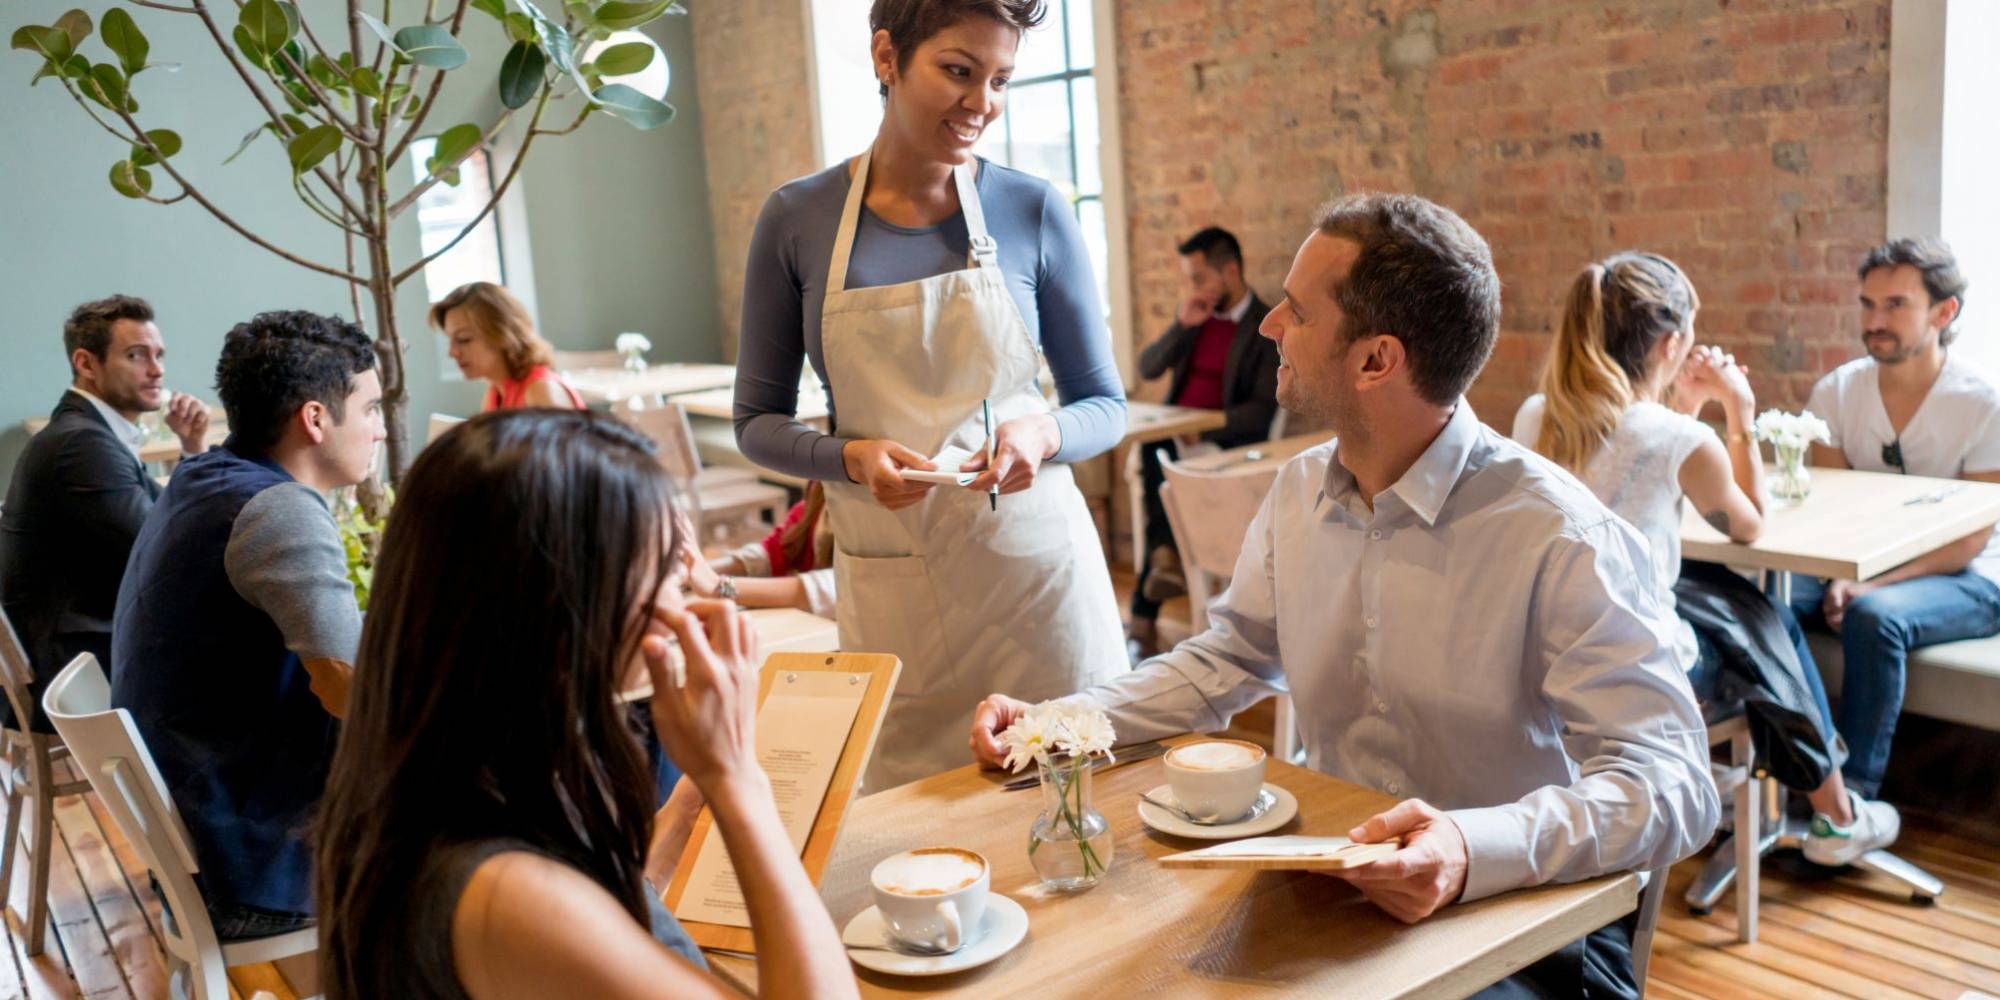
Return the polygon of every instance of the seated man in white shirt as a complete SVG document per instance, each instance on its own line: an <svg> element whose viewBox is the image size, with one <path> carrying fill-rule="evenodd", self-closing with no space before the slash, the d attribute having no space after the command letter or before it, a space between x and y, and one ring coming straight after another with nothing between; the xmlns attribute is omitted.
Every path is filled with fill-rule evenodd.
<svg viewBox="0 0 2000 1000"><path fill-rule="evenodd" d="M1443 906L1542 883L1667 866L1707 843L1720 808L1709 772L1702 719L1675 650L1672 613L1661 607L1644 539L1556 466L1481 424L1461 397L1488 358L1499 329L1500 288L1485 241L1454 213L1411 195L1364 195L1323 207L1262 330L1282 351L1277 397L1285 407L1330 421L1338 436L1285 464L1249 529L1230 589L1210 609L1210 630L1085 694L1107 707L1123 741L1225 727L1233 714L1276 692L1293 695L1309 767L1406 799L1351 831L1360 842L1401 841L1392 857L1341 874L1392 916L1414 923ZM1600 930L1494 988L1502 995L1633 996L1629 919ZM992 766L1004 755L995 739L1028 705L997 693L979 706L970 739L976 758Z"/></svg>
<svg viewBox="0 0 2000 1000"><path fill-rule="evenodd" d="M1936 240L1894 239L1870 251L1859 267L1863 346L1868 354L1840 366L1816 383L1806 408L1828 422L1833 441L1811 446L1814 465L1953 479L2000 481L2000 391L1990 374L1950 347L1967 284L1950 249ZM1792 606L1802 621L1830 628L1841 637L1844 654L1843 680L1834 721L1850 752L1842 771L1849 787L1866 797L1878 796L1903 700L1907 656L1913 648L2000 633L2000 543L1988 527L1865 582L1793 579ZM1815 818L1813 837L1832 840L1850 835Z"/></svg>

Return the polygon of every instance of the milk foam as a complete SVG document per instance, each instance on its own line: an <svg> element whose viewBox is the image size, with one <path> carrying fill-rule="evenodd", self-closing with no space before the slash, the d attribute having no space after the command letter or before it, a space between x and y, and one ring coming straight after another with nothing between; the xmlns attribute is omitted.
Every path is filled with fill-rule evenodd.
<svg viewBox="0 0 2000 1000"><path fill-rule="evenodd" d="M1176 766L1189 770L1210 771L1225 771L1236 770L1257 764L1265 756L1261 748L1233 742L1209 741L1177 747L1168 754L1168 760Z"/></svg>
<svg viewBox="0 0 2000 1000"><path fill-rule="evenodd" d="M948 848L934 848L906 852L890 857L879 864L873 874L873 882L885 891L902 895L932 895L952 892L974 883L985 871L984 862L975 855Z"/></svg>

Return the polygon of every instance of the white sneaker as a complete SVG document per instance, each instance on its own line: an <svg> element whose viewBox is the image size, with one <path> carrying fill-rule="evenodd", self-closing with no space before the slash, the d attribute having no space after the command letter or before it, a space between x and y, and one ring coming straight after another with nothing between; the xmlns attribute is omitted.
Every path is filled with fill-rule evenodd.
<svg viewBox="0 0 2000 1000"><path fill-rule="evenodd" d="M1865 800L1850 789L1848 793L1855 821L1846 828L1838 827L1826 814L1814 812L1803 852L1807 860L1820 865L1834 867L1850 864L1869 851L1887 847L1895 841L1900 831L1900 818L1896 809L1886 802Z"/></svg>

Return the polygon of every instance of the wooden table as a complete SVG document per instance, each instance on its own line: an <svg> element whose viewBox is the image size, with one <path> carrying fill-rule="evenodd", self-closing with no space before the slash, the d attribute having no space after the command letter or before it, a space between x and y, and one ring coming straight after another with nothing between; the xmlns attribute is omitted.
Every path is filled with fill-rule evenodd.
<svg viewBox="0 0 2000 1000"><path fill-rule="evenodd" d="M733 386L674 396L672 402L680 406L692 418L698 417L733 422L734 418ZM798 399L796 419L826 432L830 416L830 410L823 390L816 387L811 391L802 388Z"/></svg>
<svg viewBox="0 0 2000 1000"><path fill-rule="evenodd" d="M1127 429L1120 443L1120 447L1157 441L1181 435L1193 435L1227 426L1225 411L1132 400L1127 400Z"/></svg>
<svg viewBox="0 0 2000 1000"><path fill-rule="evenodd" d="M2000 522L2000 484L1813 467L1810 493L1801 503L1770 502L1759 540L1748 545L1733 543L1703 521L1691 504L1685 504L1681 537L1684 557L1770 571L1785 571L1826 578L1865 581L1980 529ZM1935 502L1911 504L1909 500L1950 491Z"/></svg>
<svg viewBox="0 0 2000 1000"><path fill-rule="evenodd" d="M838 927L871 904L867 873L881 857L912 847L953 844L983 852L992 866L992 887L1025 906L1031 923L1028 938L1011 953L981 968L938 978L899 978L857 969L863 996L1088 997L1257 995L1367 998L1463 996L1486 986L1635 909L1639 880L1629 874L1511 893L1466 905L1453 905L1415 926L1406 926L1378 910L1336 877L1290 872L1166 871L1156 858L1205 845L1146 829L1135 812L1138 793L1165 782L1160 761L1155 758L1097 776L1096 803L1116 831L1114 856L1106 880L1087 892L1065 897L1041 890L1025 853L1028 826L1042 806L1038 791L1003 792L995 786L1006 777L970 766L854 801L822 883L822 894ZM1271 760L1267 779L1292 791L1300 800L1301 816L1279 833L1340 834L1396 800L1373 790ZM719 953L708 957L714 971L754 994L757 973L751 959Z"/></svg>
<svg viewBox="0 0 2000 1000"><path fill-rule="evenodd" d="M1196 471L1211 472L1226 470L1232 472L1259 472L1276 469L1309 448L1325 443L1332 438L1329 432L1294 436L1186 458L1179 461L1180 466Z"/></svg>
<svg viewBox="0 0 2000 1000"><path fill-rule="evenodd" d="M169 471L181 459L181 448L179 438L170 435L165 437L153 438L143 442L137 452L140 462L148 464L159 463L163 471ZM210 446L219 444L227 437L229 432L224 412L220 407L210 406L211 419L206 434L206 440ZM25 419L22 426L30 436L37 434L51 422L45 416Z"/></svg>
<svg viewBox="0 0 2000 1000"><path fill-rule="evenodd" d="M630 372L620 368L595 368L564 372L564 377L588 403L615 404L636 397L664 397L733 386L736 376L734 365L691 363L671 363L652 366L642 372Z"/></svg>

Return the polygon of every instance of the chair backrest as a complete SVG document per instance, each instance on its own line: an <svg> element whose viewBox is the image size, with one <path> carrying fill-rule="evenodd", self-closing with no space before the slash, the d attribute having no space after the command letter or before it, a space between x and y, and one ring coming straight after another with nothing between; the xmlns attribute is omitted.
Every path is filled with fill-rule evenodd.
<svg viewBox="0 0 2000 1000"><path fill-rule="evenodd" d="M13 711L17 729L27 732L32 714L33 701L30 688L34 675L33 667L4 609L0 607L0 685Z"/></svg>
<svg viewBox="0 0 2000 1000"><path fill-rule="evenodd" d="M111 707L109 682L94 656L85 652L70 662L46 689L43 708L93 788L157 881L175 918L176 934L167 934L168 949L190 963L206 950L211 952L220 946L193 876L198 869L190 837L164 781L129 712Z"/></svg>
<svg viewBox="0 0 2000 1000"><path fill-rule="evenodd" d="M426 445L433 443L442 435L458 424L463 422L465 418L437 413L433 413L429 416Z"/></svg>
<svg viewBox="0 0 2000 1000"><path fill-rule="evenodd" d="M1184 566L1222 579L1231 576L1241 551L1246 531L1275 479L1276 469L1267 467L1240 470L1226 469L1215 472L1195 471L1162 456L1161 466L1166 481L1162 499L1174 523L1176 541Z"/></svg>
<svg viewBox="0 0 2000 1000"><path fill-rule="evenodd" d="M559 371L570 371L590 369L619 368L624 365L624 355L617 350L559 350L553 351L552 365Z"/></svg>
<svg viewBox="0 0 2000 1000"><path fill-rule="evenodd" d="M683 492L691 492L693 481L702 468L691 427L682 408L672 402L640 409L624 406L613 407L617 415L653 439L659 447L659 461Z"/></svg>

